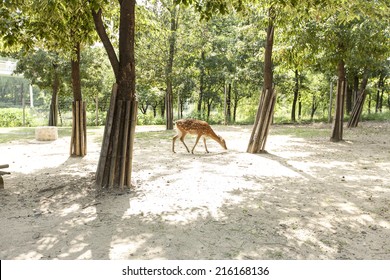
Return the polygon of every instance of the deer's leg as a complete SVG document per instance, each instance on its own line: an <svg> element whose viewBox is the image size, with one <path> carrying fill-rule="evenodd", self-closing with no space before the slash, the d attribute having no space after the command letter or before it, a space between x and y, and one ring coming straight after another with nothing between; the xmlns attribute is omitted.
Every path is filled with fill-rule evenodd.
<svg viewBox="0 0 390 280"><path fill-rule="evenodd" d="M185 143L184 140L184 136L185 138L186 134L182 134L180 138L180 140L184 145L187 150L188 153L190 153L189 149Z"/></svg>
<svg viewBox="0 0 390 280"><path fill-rule="evenodd" d="M179 136L179 134L178 134L173 137L172 146L172 152L175 153L175 148L174 150L175 146L175 142L176 140Z"/></svg>
<svg viewBox="0 0 390 280"><path fill-rule="evenodd" d="M208 149L207 148L206 141L206 137L203 137L204 144L206 152L209 153Z"/></svg>
<svg viewBox="0 0 390 280"><path fill-rule="evenodd" d="M193 147L191 152L193 155L193 152L199 140L202 135L199 134L197 137L197 139L196 139L194 147Z"/></svg>

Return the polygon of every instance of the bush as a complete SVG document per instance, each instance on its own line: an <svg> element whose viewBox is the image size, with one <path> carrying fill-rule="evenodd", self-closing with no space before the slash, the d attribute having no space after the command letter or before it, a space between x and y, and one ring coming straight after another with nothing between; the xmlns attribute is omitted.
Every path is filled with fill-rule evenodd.
<svg viewBox="0 0 390 280"><path fill-rule="evenodd" d="M94 113L88 113L87 111L87 126L96 126L96 114ZM106 112L100 112L99 110L98 117L98 126L104 126L106 122Z"/></svg>
<svg viewBox="0 0 390 280"><path fill-rule="evenodd" d="M138 112L137 124L140 125L161 125L165 124L165 120L163 118L159 117L154 117L153 115L149 114L143 115L145 114L139 113Z"/></svg>
<svg viewBox="0 0 390 280"><path fill-rule="evenodd" d="M19 108L3 108L5 109L0 109L0 127L18 127L23 126L23 109ZM25 126L28 126L27 127L32 125L32 121L31 116L26 112L29 110L26 110L25 119Z"/></svg>

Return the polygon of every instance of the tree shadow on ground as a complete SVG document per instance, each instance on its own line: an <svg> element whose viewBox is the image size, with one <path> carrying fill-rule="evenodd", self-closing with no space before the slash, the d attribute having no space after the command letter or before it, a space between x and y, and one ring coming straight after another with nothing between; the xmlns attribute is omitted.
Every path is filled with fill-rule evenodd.
<svg viewBox="0 0 390 280"><path fill-rule="evenodd" d="M288 146L275 149L264 155L253 155L245 153L234 143L229 151L219 150L217 145L210 145L210 154L198 152L194 155L181 152L173 154L170 149L170 138L161 138L161 133L152 141L140 138L135 152L134 175L136 186L128 193L97 193L94 187L94 172L79 172L81 159L68 159L62 166L25 175L14 189L3 191L0 200L2 205L1 220L7 227L2 229L1 259L260 259L390 259L390 213L388 208L390 183L386 176L388 155L371 162L359 162L359 148L363 148L366 143L357 144L351 149L344 143L340 145L326 145L316 139L308 140L290 137ZM34 185L35 179L45 174L45 185ZM230 138L241 131L234 130L226 133ZM291 151L296 151L294 155L285 156Z"/></svg>

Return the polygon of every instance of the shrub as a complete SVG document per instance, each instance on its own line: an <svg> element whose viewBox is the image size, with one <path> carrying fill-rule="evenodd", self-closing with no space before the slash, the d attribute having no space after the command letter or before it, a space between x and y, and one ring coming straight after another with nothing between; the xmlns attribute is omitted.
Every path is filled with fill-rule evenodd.
<svg viewBox="0 0 390 280"><path fill-rule="evenodd" d="M18 127L23 126L23 109L19 108L3 108L5 109L0 109L0 127ZM26 112L29 110L26 110L25 119L25 126L31 126L32 122L31 116Z"/></svg>

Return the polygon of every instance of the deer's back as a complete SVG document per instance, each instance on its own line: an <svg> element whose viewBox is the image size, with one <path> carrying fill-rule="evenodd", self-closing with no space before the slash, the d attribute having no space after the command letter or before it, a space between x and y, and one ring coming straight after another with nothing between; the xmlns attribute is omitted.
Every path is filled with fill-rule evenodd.
<svg viewBox="0 0 390 280"><path fill-rule="evenodd" d="M176 126L178 130L184 131L191 134L210 134L212 130L208 123L204 121L198 120L188 119L184 119L186 120L180 120L176 121Z"/></svg>

